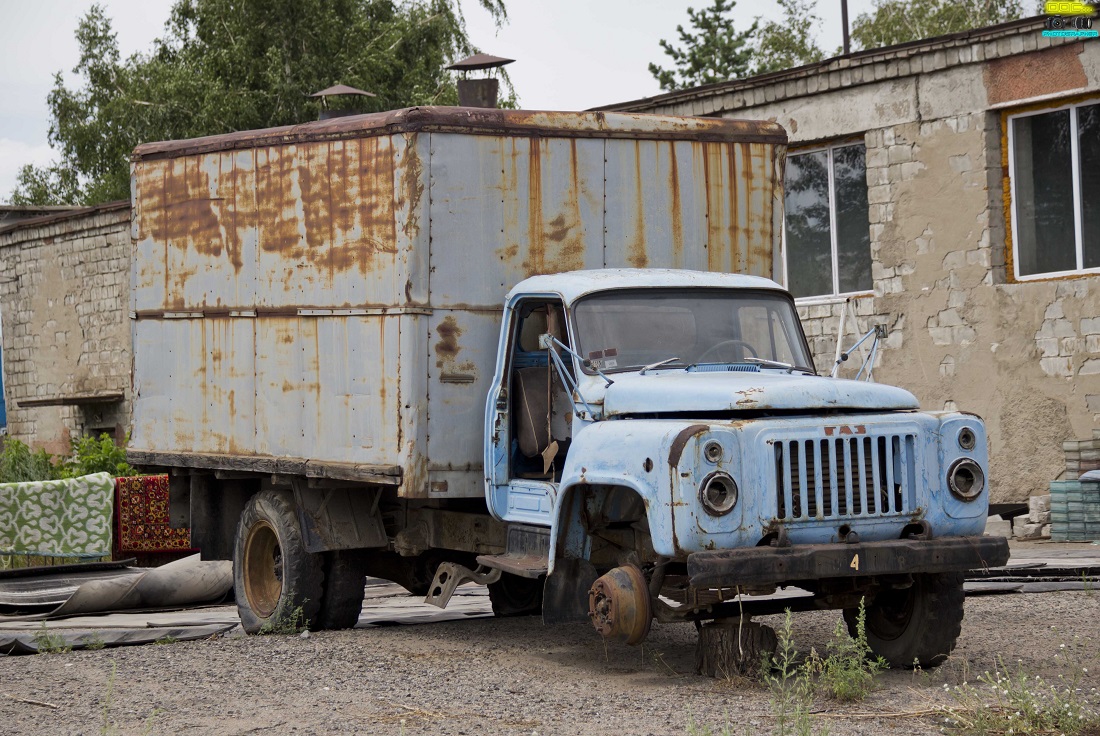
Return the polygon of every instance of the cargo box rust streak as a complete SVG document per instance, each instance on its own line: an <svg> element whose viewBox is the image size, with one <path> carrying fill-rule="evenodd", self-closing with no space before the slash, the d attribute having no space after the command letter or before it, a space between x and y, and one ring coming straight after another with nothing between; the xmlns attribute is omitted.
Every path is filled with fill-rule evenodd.
<svg viewBox="0 0 1100 736"><path fill-rule="evenodd" d="M496 354L503 299L510 287L530 275L615 266L680 268L772 276L782 228L782 165L786 136L775 123L617 114L417 108L266 130L139 146L132 163L134 265L132 275L135 405L130 457L152 465L284 473L394 485L404 498L473 498L485 494L483 412Z"/></svg>

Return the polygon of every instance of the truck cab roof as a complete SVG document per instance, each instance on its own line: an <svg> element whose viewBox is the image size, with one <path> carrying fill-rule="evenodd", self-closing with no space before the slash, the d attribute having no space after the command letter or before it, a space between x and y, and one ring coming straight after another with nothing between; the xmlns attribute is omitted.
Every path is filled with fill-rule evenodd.
<svg viewBox="0 0 1100 736"><path fill-rule="evenodd" d="M565 304L571 304L582 297L592 293L614 289L649 288L723 288L764 289L785 291L781 285L767 278L740 274L717 273L678 269L657 268L649 269L627 268L609 268L575 271L535 276L526 279L518 283L508 294L508 302L518 295L552 293L561 296Z"/></svg>

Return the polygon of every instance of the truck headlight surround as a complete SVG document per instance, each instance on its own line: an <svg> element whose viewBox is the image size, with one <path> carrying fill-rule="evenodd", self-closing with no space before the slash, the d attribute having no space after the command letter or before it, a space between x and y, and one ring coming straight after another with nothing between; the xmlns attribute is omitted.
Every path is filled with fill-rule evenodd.
<svg viewBox="0 0 1100 736"><path fill-rule="evenodd" d="M975 432L969 427L962 427L957 434L957 442L960 448L967 451L973 450L975 448L977 441Z"/></svg>
<svg viewBox="0 0 1100 736"><path fill-rule="evenodd" d="M722 471L716 471L707 476L703 481L700 487L700 501L705 511L712 516L722 516L732 511L738 501L738 488L736 483L730 475Z"/></svg>
<svg viewBox="0 0 1100 736"><path fill-rule="evenodd" d="M972 501L979 497L985 486L985 475L980 465L970 458L960 458L951 465L947 475L948 486L952 494L961 500L968 502Z"/></svg>

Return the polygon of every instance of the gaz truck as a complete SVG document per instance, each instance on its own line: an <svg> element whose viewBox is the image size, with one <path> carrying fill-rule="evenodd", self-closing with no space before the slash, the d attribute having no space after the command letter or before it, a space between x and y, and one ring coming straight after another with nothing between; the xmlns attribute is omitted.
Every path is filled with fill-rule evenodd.
<svg viewBox="0 0 1100 736"><path fill-rule="evenodd" d="M982 536L988 505L986 433L980 417L965 412L924 412L905 389L819 375L790 295L772 279L782 243L785 131L772 122L640 115L422 107L137 147L132 158L132 330L134 354L130 463L169 474L173 524L188 526L205 559L233 559L235 595L243 626L250 634L300 613L314 629L353 627L361 611L366 575L389 579L441 606L463 582L486 585L496 615L541 614L546 623L591 621L599 634L633 644L643 641L654 622L706 622L778 610L841 609L851 622L863 604L869 645L896 666L936 665L953 649L963 618L962 572L1007 562L1007 541ZM778 602L768 595L785 586L806 592Z"/></svg>

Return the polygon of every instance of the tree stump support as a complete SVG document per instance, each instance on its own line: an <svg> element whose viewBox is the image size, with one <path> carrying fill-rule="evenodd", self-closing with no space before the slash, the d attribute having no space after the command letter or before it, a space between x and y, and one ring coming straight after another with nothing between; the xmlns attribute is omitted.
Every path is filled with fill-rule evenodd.
<svg viewBox="0 0 1100 736"><path fill-rule="evenodd" d="M765 625L752 622L746 616L740 618L720 619L708 622L699 627L696 654L696 672L702 675L719 678L728 678L736 676L753 677L760 671L765 656L773 654L777 646L777 637L774 629Z"/></svg>

